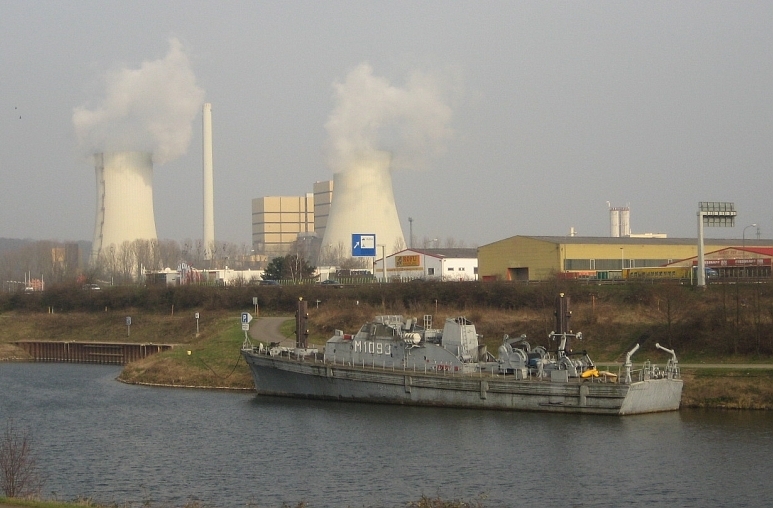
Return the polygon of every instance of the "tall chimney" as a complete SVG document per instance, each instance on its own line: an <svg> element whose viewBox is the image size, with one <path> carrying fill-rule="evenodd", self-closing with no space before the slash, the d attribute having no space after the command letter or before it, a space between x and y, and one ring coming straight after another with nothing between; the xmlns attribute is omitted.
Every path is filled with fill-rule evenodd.
<svg viewBox="0 0 773 508"><path fill-rule="evenodd" d="M204 257L208 260L212 259L212 254L215 240L214 229L214 188L213 165L211 103L204 103L202 113L202 119L203 123L202 128L203 139L202 143L203 163L203 237Z"/></svg>

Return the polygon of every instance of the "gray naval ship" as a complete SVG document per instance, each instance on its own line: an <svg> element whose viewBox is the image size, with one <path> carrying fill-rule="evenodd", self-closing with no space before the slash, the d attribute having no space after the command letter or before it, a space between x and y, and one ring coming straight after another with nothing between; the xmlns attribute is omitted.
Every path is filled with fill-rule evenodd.
<svg viewBox="0 0 773 508"><path fill-rule="evenodd" d="M556 330L549 334L551 350L542 346L532 347L525 336L504 338L495 358L480 342L474 324L463 317L447 318L442 329L433 328L431 316L425 316L422 321L397 315L378 316L353 335L337 330L322 350L307 347L300 334L296 348L263 345L253 346L246 336L241 352L251 370L258 394L331 400L430 406L593 414L626 415L675 410L679 408L683 384L675 352L656 343L656 347L671 355L663 369L647 361L635 368L631 358L639 348L638 344L626 353L625 361L616 372L600 371L586 353L572 354L569 342L582 339L582 334L569 331L569 298L562 294L556 298ZM297 320L299 331L305 326ZM299 316L306 310L299 307Z"/></svg>

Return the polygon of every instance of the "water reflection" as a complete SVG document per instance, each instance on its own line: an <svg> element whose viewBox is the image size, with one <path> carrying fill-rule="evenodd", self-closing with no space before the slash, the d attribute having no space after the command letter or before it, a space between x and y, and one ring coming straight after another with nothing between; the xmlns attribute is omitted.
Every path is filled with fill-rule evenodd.
<svg viewBox="0 0 773 508"><path fill-rule="evenodd" d="M159 503L181 505L190 499L225 508L256 504L274 507L306 500L312 506L399 506L424 494L471 500L484 494L486 506L541 505L610 506L637 504L680 506L757 506L773 494L769 483L773 415L763 412L684 411L627 418L420 408L278 399L239 393L145 388L115 383L115 367L63 364L0 364L0 419L10 416L33 429L49 476L46 490L66 499L84 495L103 502Z"/></svg>

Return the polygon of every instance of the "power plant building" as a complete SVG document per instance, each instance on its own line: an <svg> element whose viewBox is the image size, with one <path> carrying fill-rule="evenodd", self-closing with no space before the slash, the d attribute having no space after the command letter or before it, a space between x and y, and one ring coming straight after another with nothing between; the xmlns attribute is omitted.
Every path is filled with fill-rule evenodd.
<svg viewBox="0 0 773 508"><path fill-rule="evenodd" d="M669 266L694 265L692 258L697 257L697 239L687 238L585 237L573 236L514 236L478 248L478 271L480 280L528 281L533 280L545 280L556 276L573 279L611 279L623 277L623 270ZM710 253L727 252L728 247L735 247L738 252L748 257L749 262L764 264L763 255L753 251L773 247L773 240L707 239L703 242L707 258L721 257Z"/></svg>
<svg viewBox="0 0 773 508"><path fill-rule="evenodd" d="M304 196L278 196L257 198L252 200L252 245L256 253L266 255L270 257L281 256L289 253L298 238L313 236L315 231L315 223L314 216L315 210L313 194L308 193Z"/></svg>
<svg viewBox="0 0 773 508"><path fill-rule="evenodd" d="M310 259L317 253L317 263L339 261L352 256L352 237L357 234L374 235L378 247L390 254L405 249L405 241L395 203L391 177L391 156L388 152L372 151L354 158L348 162L345 169L334 173L334 181L316 182L311 193L303 197L267 197L254 199L252 205L252 245L256 254L271 257L287 254L295 247Z"/></svg>

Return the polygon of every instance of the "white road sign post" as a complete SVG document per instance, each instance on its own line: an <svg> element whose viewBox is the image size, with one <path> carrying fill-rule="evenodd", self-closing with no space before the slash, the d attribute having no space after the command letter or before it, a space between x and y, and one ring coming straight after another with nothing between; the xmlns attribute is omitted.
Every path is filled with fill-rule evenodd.
<svg viewBox="0 0 773 508"><path fill-rule="evenodd" d="M242 330L246 332L247 331L249 331L249 325L253 318L252 315L244 311L241 315Z"/></svg>

